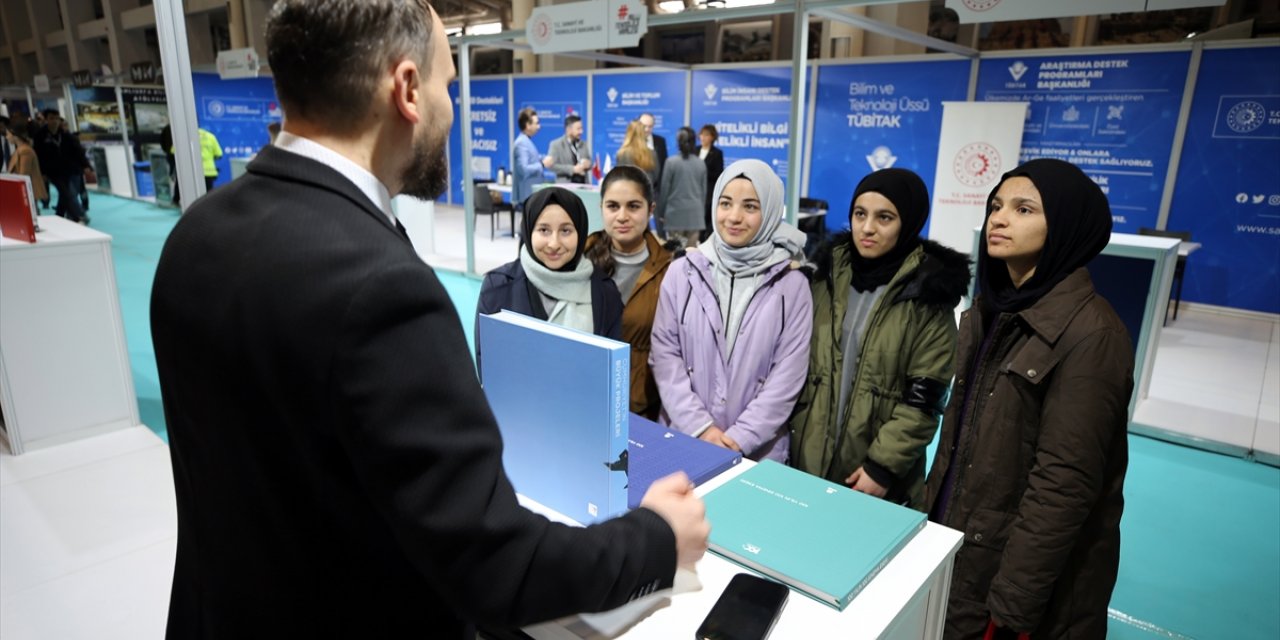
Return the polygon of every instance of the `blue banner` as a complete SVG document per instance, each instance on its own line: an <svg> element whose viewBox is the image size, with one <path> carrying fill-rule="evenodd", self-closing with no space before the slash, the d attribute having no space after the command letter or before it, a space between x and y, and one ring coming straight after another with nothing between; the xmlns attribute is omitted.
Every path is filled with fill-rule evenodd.
<svg viewBox="0 0 1280 640"><path fill-rule="evenodd" d="M1203 246L1187 258L1184 279L1184 299L1196 302L1280 314L1280 73L1280 47L1204 50L1198 75L1167 226L1168 230L1187 231Z"/></svg>
<svg viewBox="0 0 1280 640"><path fill-rule="evenodd" d="M230 158L235 157L250 157L271 141L267 127L269 123L282 121L283 114L275 95L272 79L267 77L223 80L215 73L193 73L192 78L199 127L213 133L221 145L223 156L217 161L218 175L214 186L224 185L231 180Z"/></svg>
<svg viewBox="0 0 1280 640"><path fill-rule="evenodd" d="M756 159L769 164L785 183L788 170L789 127L792 86L790 67L737 70L697 70L693 72L692 86L691 125L696 132L704 124L715 124L719 135L717 146L722 149L726 166L737 160ZM673 140L669 146L672 154L678 153Z"/></svg>
<svg viewBox="0 0 1280 640"><path fill-rule="evenodd" d="M1189 52L1171 52L986 59L980 63L977 100L1030 102L1024 131L1020 163L1035 158L1056 158L1075 163L1100 185L1110 200L1115 232L1134 233L1141 227L1154 227L1157 220L1189 63Z"/></svg>
<svg viewBox="0 0 1280 640"><path fill-rule="evenodd" d="M668 154L675 152L675 132L683 124L686 100L686 73L677 71L612 74L596 74L593 78L593 112L589 122L593 152L600 155L602 168L611 167L622 144L628 124L644 113L652 113L655 120L654 135L661 135L667 140Z"/></svg>
<svg viewBox="0 0 1280 640"><path fill-rule="evenodd" d="M463 173L462 156L462 127L469 126L472 131L472 160L473 178L479 180L496 180L499 169L509 174L512 165L510 151L515 134L512 130L507 78L489 80L471 80L471 122L463 122L460 115L459 85L455 82L450 84L449 90L454 109L454 125L450 134L449 150L450 166L450 190L453 204L460 206L464 202L462 188Z"/></svg>
<svg viewBox="0 0 1280 640"><path fill-rule="evenodd" d="M587 76L554 76L547 77L515 78L513 92L514 112L518 114L524 107L532 107L538 112L541 129L533 138L534 146L543 154L547 153L552 142L564 135L564 118L573 113L584 120L584 138L590 143L587 115ZM599 153L595 146L591 145L592 152Z"/></svg>
<svg viewBox="0 0 1280 640"><path fill-rule="evenodd" d="M943 101L963 101L966 97L971 62L962 60L951 61L836 65L820 66L818 73L813 142L810 164L809 196L827 201L831 211L826 221L830 230L848 229L849 223L847 214L854 189L864 176L876 170L893 167L909 169L921 176L932 194L941 129ZM921 235L927 237L927 226Z"/></svg>

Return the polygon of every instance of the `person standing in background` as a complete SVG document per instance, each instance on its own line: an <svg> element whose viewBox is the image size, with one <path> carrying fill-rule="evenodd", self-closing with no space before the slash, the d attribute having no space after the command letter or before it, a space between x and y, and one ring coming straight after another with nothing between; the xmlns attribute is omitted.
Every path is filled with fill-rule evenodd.
<svg viewBox="0 0 1280 640"><path fill-rule="evenodd" d="M179 186L180 182L177 177L177 173L176 162L172 132L172 125L167 123L160 133L160 143L165 154L169 169L169 175L172 182L172 194L171 201L173 205L180 208L181 206Z"/></svg>
<svg viewBox="0 0 1280 640"><path fill-rule="evenodd" d="M700 129L699 136L701 145L698 156L705 162L707 182L704 219L704 228L699 238L705 241L713 231L712 208L712 195L715 185L724 169L724 154L715 144L718 139L718 129L712 124L706 124Z"/></svg>
<svg viewBox="0 0 1280 640"><path fill-rule="evenodd" d="M582 138L584 128L581 117L575 114L570 114L564 119L565 135L552 142L549 149L549 156L552 161L551 169L555 174L557 182L586 183L588 172L591 167L591 147Z"/></svg>
<svg viewBox="0 0 1280 640"><path fill-rule="evenodd" d="M543 171L552 167L553 161L550 156L540 157L532 138L540 129L539 117L533 107L526 107L518 113L518 125L521 132L514 141L513 148L514 163L513 170L512 204L522 212L524 203L533 192L536 185L546 182Z"/></svg>
<svg viewBox="0 0 1280 640"><path fill-rule="evenodd" d="M668 157L667 143L664 137L653 133L656 122L654 114L645 112L636 119L643 126L644 144L654 155L655 167L653 173L653 180L655 191L655 196L660 201L662 196L661 189L661 179L663 170ZM665 238L666 234L661 218L655 216L656 230L659 237Z"/></svg>
<svg viewBox="0 0 1280 640"><path fill-rule="evenodd" d="M72 179L90 168L83 148L76 137L65 131L62 118L56 109L47 109L44 113L45 126L32 142L38 157L41 170L58 192L58 198L54 213L74 222L87 224L88 220L85 214L80 195L76 190L76 186L81 181Z"/></svg>
<svg viewBox="0 0 1280 640"><path fill-rule="evenodd" d="M8 172L11 158L14 156L15 146L9 139L8 135L10 124L10 119L6 116L0 116L0 173Z"/></svg>
<svg viewBox="0 0 1280 640"><path fill-rule="evenodd" d="M199 133L203 171L206 187L206 192L212 191L214 183L218 178L219 172L216 163L223 155L220 143L214 134L201 127Z"/></svg>
<svg viewBox="0 0 1280 640"><path fill-rule="evenodd" d="M659 191L660 197L657 216L670 237L679 239L684 247L692 247L698 245L700 232L704 229L703 210L705 202L706 176L706 165L696 156L697 148L696 134L689 126L678 129L677 140L679 155L668 160L662 175L662 187Z"/></svg>
<svg viewBox="0 0 1280 640"><path fill-rule="evenodd" d="M9 173L28 176L31 181L35 198L39 202L48 202L49 196L45 180L40 170L39 162L24 126L24 130L10 129L7 134L7 142L13 150L12 155L4 168Z"/></svg>
<svg viewBox="0 0 1280 640"><path fill-rule="evenodd" d="M645 145L644 126L637 120L630 123L627 128L622 146L618 151L616 157L618 166L632 166L644 171L649 178L655 190L654 197L657 198L657 186L656 182L658 178L656 157L652 150Z"/></svg>

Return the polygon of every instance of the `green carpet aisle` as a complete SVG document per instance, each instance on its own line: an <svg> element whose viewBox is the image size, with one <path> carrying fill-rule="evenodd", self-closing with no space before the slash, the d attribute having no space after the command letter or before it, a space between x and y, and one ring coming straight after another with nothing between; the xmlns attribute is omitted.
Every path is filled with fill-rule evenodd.
<svg viewBox="0 0 1280 640"><path fill-rule="evenodd" d="M1111 638L1130 640L1162 638L1269 640L1280 638L1280 469L1131 435L1131 458L1127 481L1120 576L1112 600ZM149 296L156 263L165 237L178 219L176 210L96 194L92 194L92 227L111 234L125 326L142 420L162 437L166 437L148 321ZM439 276L459 309L460 320L471 342L480 280L442 271Z"/></svg>

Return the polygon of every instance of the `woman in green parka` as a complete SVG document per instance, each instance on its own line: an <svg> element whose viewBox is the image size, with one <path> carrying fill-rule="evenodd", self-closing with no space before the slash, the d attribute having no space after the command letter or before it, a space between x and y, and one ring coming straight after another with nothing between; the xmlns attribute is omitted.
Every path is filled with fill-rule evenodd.
<svg viewBox="0 0 1280 640"><path fill-rule="evenodd" d="M970 277L969 262L966 256L919 237L929 213L929 195L921 177L905 169L884 169L866 176L857 186L850 207L850 233L836 236L818 261L818 272L812 284L814 315L809 374L791 422L791 463L801 470L919 510L924 509L925 448L934 437L954 370L953 356L957 338L954 309L967 290Z"/></svg>

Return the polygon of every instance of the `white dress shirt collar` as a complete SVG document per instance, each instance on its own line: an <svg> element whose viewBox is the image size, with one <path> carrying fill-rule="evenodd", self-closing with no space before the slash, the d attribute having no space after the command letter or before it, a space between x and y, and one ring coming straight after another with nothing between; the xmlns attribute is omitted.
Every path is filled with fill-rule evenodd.
<svg viewBox="0 0 1280 640"><path fill-rule="evenodd" d="M373 204L389 218L394 226L396 220L392 207L389 191L376 176L357 164L333 150L312 140L282 130L274 143L277 148L312 159L333 169L351 181Z"/></svg>

